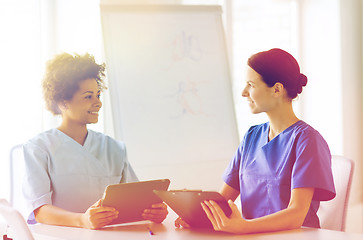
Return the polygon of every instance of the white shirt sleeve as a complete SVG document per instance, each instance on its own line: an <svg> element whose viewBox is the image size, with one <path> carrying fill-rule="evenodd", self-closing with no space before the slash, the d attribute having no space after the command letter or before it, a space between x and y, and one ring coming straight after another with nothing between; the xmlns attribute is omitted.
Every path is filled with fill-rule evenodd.
<svg viewBox="0 0 363 240"><path fill-rule="evenodd" d="M122 173L122 177L120 182L123 183L131 182L135 182L139 181L139 180L131 165L128 160L127 156L127 152L125 144L122 142L118 142L121 147L123 155L122 159L124 160L124 167Z"/></svg>
<svg viewBox="0 0 363 240"><path fill-rule="evenodd" d="M52 197L51 183L48 172L48 161L49 157L47 153L38 146L33 143L29 142L23 145L24 157L26 167L26 171L24 180L23 185L23 194L25 199L27 203L26 210L25 214L31 218L33 211L43 205L48 204L52 204L51 195ZM32 218L27 220L33 220Z"/></svg>

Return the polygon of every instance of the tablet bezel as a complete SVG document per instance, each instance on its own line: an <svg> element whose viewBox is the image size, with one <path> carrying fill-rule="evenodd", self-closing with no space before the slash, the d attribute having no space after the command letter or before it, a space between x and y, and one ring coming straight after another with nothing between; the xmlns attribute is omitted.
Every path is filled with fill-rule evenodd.
<svg viewBox="0 0 363 240"><path fill-rule="evenodd" d="M119 214L118 218L114 220L111 224L116 224L140 221L144 220L142 214L145 209L150 209L153 204L164 202L155 194L154 194L153 190L167 190L170 184L170 179L157 179L159 180L142 181L138 182L124 183L108 185L105 190L104 195L102 199L102 206L112 207L118 210Z"/></svg>
<svg viewBox="0 0 363 240"><path fill-rule="evenodd" d="M164 202L186 222L192 227L197 228L212 228L212 225L210 221L201 206L201 202L205 200L212 200L216 202L222 209L226 215L226 216L230 216L232 211L228 203L225 199L220 193L212 191L202 191L184 190L164 191L158 190L154 190L154 193L160 197Z"/></svg>

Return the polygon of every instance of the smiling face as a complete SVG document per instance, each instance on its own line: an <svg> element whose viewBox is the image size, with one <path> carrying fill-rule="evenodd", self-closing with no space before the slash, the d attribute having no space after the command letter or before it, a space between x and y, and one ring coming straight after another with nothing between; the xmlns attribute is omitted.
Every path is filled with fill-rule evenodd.
<svg viewBox="0 0 363 240"><path fill-rule="evenodd" d="M273 97L275 93L275 87L268 87L266 83L263 80L262 76L255 71L250 67L248 66L246 76L246 85L242 92L242 96L247 98L251 112L255 114L263 112L267 112L271 110L276 104L275 98Z"/></svg>
<svg viewBox="0 0 363 240"><path fill-rule="evenodd" d="M62 114L63 121L73 122L81 125L85 125L91 123L98 123L98 112L102 106L102 102L100 100L100 90L96 80L94 79L87 79L79 83L79 90L73 95L72 99L59 104Z"/></svg>

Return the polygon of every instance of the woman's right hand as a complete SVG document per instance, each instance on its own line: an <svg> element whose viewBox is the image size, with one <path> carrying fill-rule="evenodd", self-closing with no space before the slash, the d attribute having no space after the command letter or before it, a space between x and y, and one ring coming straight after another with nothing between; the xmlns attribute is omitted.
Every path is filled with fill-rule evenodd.
<svg viewBox="0 0 363 240"><path fill-rule="evenodd" d="M117 210L111 207L102 207L102 200L99 200L89 208L87 210L82 216L81 219L81 224L83 228L94 229L98 229L103 227L109 224L115 219L117 218L119 214Z"/></svg>
<svg viewBox="0 0 363 240"><path fill-rule="evenodd" d="M190 228L190 225L183 220L183 219L179 217L175 220L174 225L175 223L175 227L179 228L183 227L184 228Z"/></svg>

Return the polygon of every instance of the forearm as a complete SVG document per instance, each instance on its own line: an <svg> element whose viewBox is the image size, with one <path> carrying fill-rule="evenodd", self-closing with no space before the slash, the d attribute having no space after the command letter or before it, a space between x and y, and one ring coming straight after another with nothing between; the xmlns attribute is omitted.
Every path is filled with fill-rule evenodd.
<svg viewBox="0 0 363 240"><path fill-rule="evenodd" d="M282 230L294 229L301 227L306 217L306 215L309 209L314 192L314 188L294 188L292 192L289 204L287 208L266 216L249 220L245 220L232 200L228 202L232 212L228 218L217 203L213 201L205 201L201 204L204 210L216 231L222 231L240 234L277 231Z"/></svg>
<svg viewBox="0 0 363 240"><path fill-rule="evenodd" d="M35 215L35 218L37 222L46 224L55 225L65 226L76 227L83 227L82 220L82 213L76 213L72 212L50 205L44 205L34 211Z"/></svg>
<svg viewBox="0 0 363 240"><path fill-rule="evenodd" d="M282 230L295 229L301 227L305 219L309 209L314 192L314 188L297 188L292 190L291 198L289 204L287 208L273 214L247 221L246 224L246 231L251 233L252 232L258 232L277 231Z"/></svg>
<svg viewBox="0 0 363 240"><path fill-rule="evenodd" d="M283 210L282 210L273 214L258 218L254 219L248 220L241 227L241 231L244 233L248 233L267 232L285 230L300 228L305 220L306 213L303 209L295 208L288 208Z"/></svg>
<svg viewBox="0 0 363 240"><path fill-rule="evenodd" d="M239 196L240 192L232 187L225 183L224 183L219 192L227 201L230 200L235 201L238 196Z"/></svg>

